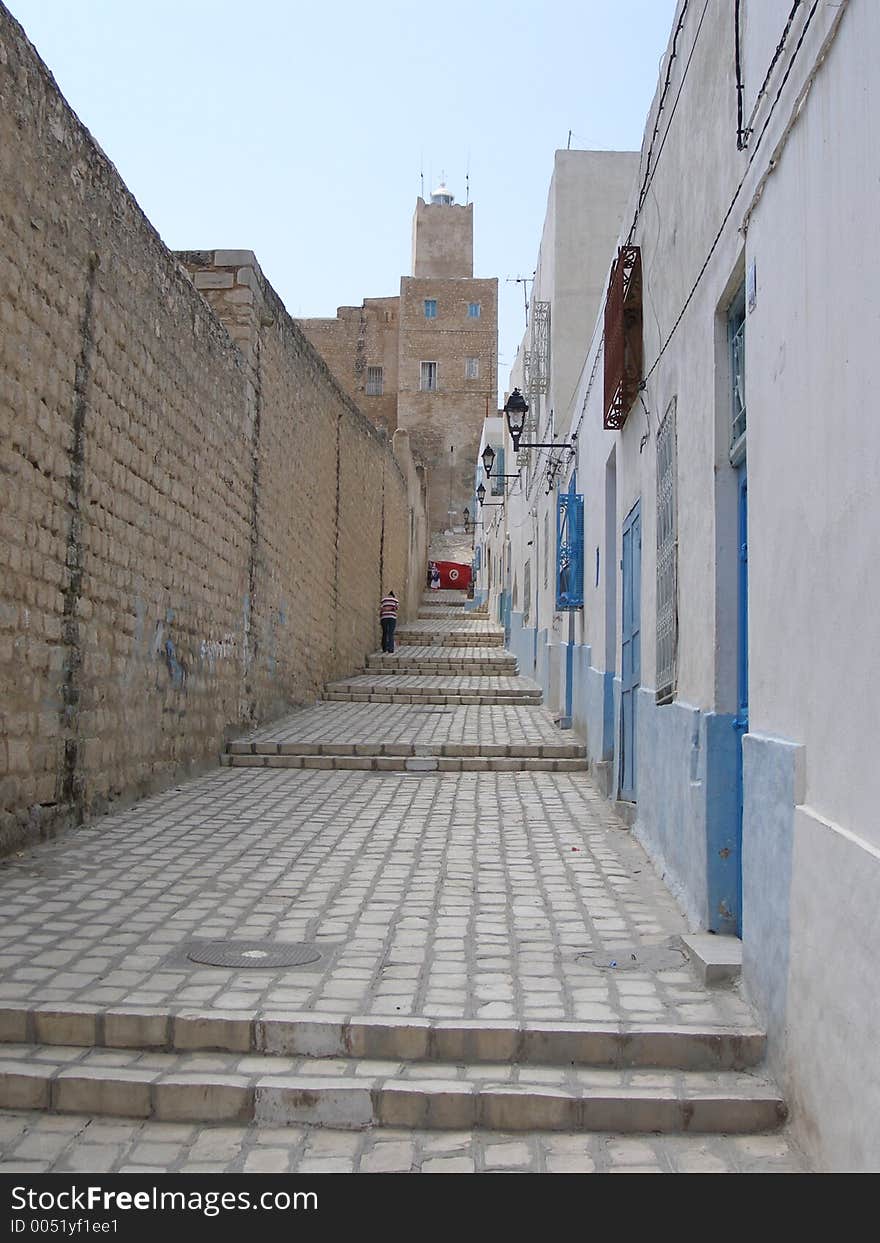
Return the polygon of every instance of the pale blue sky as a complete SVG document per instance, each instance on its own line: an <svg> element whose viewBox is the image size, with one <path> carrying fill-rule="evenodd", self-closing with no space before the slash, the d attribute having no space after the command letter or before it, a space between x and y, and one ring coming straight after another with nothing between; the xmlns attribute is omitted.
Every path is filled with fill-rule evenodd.
<svg viewBox="0 0 880 1243"><path fill-rule="evenodd" d="M674 15L675 0L447 0L427 6L391 0L140 0L5 0L56 78L68 101L110 157L165 242L172 248L251 248L292 315L335 315L336 306L399 292L399 277L410 270L411 219L424 170L426 197L442 173L461 202L468 168L475 211L475 275L500 277L500 385L502 390L524 325L522 287L505 281L534 269L555 150L567 146L606 149L638 149Z"/></svg>

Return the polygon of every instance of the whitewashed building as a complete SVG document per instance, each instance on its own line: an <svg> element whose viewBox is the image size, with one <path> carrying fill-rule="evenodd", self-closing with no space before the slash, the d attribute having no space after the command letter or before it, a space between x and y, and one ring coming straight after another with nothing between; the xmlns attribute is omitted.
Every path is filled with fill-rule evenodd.
<svg viewBox="0 0 880 1243"><path fill-rule="evenodd" d="M742 937L744 988L768 1030L771 1065L787 1093L796 1133L820 1168L880 1169L880 990L875 965L880 955L880 792L876 773L880 515L880 427L870 407L876 343L880 336L880 252L873 237L880 209L880 5L873 0L680 0L629 197L603 260L607 288L583 342L569 399L552 350L547 381L535 386L532 356L513 376L537 418L522 440L563 441L569 448L527 450L524 478L509 494L501 534L488 541L483 563L509 552L504 576L477 585L503 614L509 589L511 642L523 672L538 676L554 709L585 736L594 772L608 795L618 801L695 928ZM536 277L532 323L538 325L544 288ZM581 548L565 536L581 512Z"/></svg>

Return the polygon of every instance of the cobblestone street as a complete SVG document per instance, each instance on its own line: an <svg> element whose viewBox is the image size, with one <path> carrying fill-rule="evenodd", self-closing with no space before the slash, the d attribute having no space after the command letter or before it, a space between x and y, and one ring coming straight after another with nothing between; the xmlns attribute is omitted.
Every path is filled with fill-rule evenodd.
<svg viewBox="0 0 880 1243"><path fill-rule="evenodd" d="M52 1109L2 1115L0 1170L529 1170L538 1171L798 1169L801 1161L783 1134L723 1134L774 1129L782 1114L778 1093L760 1069L763 1037L736 988L706 988L680 943L687 925L644 853L586 775L582 744L540 705L480 703L500 677L492 671L468 676L476 703L465 702L452 673L395 673L428 649L404 644L359 675L374 696L390 681L420 689L441 682L445 705L327 699L231 743L217 770L0 864L4 923L0 933L1 1105ZM508 663L496 626L434 601L430 612L446 612L431 664L483 668L486 650ZM259 965L268 948L303 944L312 949L304 965ZM248 950L234 968L194 960L213 942Z"/></svg>

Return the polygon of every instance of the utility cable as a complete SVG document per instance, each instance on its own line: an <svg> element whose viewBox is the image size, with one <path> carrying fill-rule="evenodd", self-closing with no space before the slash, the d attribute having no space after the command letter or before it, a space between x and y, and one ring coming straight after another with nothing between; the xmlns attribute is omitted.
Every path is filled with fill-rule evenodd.
<svg viewBox="0 0 880 1243"><path fill-rule="evenodd" d="M643 204L652 167L653 146L658 132L665 101L671 82L672 67L677 56L676 44L683 27L689 6L690 0L685 0L674 32L672 45L668 62L666 75L659 102L654 127L650 141L645 164L644 178L639 193L635 213L628 236L627 245L631 242L641 208Z"/></svg>
<svg viewBox="0 0 880 1243"><path fill-rule="evenodd" d="M749 137L753 131L752 125L764 94L765 94L774 69L782 53L795 16L804 0L794 0L787 22L755 100L749 119L744 127L740 126L740 132L742 139L742 150L748 145Z"/></svg>
<svg viewBox="0 0 880 1243"><path fill-rule="evenodd" d="M821 0L814 0L813 4L780 86L753 148L745 170L738 184L707 255L687 296L681 310L657 356L645 375L642 384L647 383L662 358L685 314L712 258L756 157L808 31Z"/></svg>

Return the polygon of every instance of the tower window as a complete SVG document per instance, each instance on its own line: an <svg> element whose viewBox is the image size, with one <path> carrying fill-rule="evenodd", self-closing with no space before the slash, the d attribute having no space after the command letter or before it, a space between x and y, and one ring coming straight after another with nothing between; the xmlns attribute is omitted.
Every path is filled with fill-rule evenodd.
<svg viewBox="0 0 880 1243"><path fill-rule="evenodd" d="M383 367L379 366L367 366L366 390L366 394L377 396L383 394Z"/></svg>
<svg viewBox="0 0 880 1243"><path fill-rule="evenodd" d="M424 299L424 313L426 319L432 319L437 317L437 303L436 299Z"/></svg>
<svg viewBox="0 0 880 1243"><path fill-rule="evenodd" d="M465 378L471 380L479 378L479 357L467 357L465 360Z"/></svg>
<svg viewBox="0 0 880 1243"><path fill-rule="evenodd" d="M420 387L421 391L437 391L438 385L438 365L436 361L422 361L420 364Z"/></svg>
<svg viewBox="0 0 880 1243"><path fill-rule="evenodd" d="M481 312L481 304L478 302L470 302L468 305L468 318L476 319L480 318Z"/></svg>

